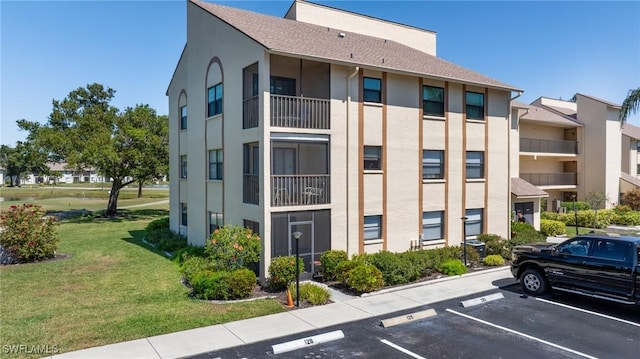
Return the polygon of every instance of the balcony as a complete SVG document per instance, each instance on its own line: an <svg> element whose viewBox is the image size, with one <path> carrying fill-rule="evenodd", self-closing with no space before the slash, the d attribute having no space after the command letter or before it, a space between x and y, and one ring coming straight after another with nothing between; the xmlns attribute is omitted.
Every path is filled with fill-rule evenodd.
<svg viewBox="0 0 640 359"><path fill-rule="evenodd" d="M273 207L288 206L300 206L324 204L330 203L330 193L329 189L330 175L271 175L271 204Z"/></svg>
<svg viewBox="0 0 640 359"><path fill-rule="evenodd" d="M578 141L556 140L552 140L529 138L520 138L520 152L547 153L574 154L578 154Z"/></svg>
<svg viewBox="0 0 640 359"><path fill-rule="evenodd" d="M520 178L534 185L539 186L573 186L577 185L577 173L570 172L566 173L520 173Z"/></svg>
<svg viewBox="0 0 640 359"><path fill-rule="evenodd" d="M271 95L271 126L276 127L308 129L330 129L330 100L304 97L280 95Z"/></svg>
<svg viewBox="0 0 640 359"><path fill-rule="evenodd" d="M253 128L258 127L259 123L259 96L253 96L243 100L243 129Z"/></svg>
<svg viewBox="0 0 640 359"><path fill-rule="evenodd" d="M246 203L259 205L259 176L256 174L244 174L243 183L243 202Z"/></svg>

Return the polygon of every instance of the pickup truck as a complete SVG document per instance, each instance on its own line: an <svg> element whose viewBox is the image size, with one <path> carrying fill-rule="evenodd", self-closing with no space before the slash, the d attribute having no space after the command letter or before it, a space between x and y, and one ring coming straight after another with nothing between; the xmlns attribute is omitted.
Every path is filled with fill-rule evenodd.
<svg viewBox="0 0 640 359"><path fill-rule="evenodd" d="M640 237L588 234L574 237L559 244L539 243L517 246L513 250L513 260L511 266L512 275L520 281L523 291L528 294L539 295L551 289L629 304L640 304Z"/></svg>

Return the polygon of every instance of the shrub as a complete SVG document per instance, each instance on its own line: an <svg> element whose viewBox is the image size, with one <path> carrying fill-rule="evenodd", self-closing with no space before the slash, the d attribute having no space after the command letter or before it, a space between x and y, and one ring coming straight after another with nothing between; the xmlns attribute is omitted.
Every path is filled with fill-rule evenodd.
<svg viewBox="0 0 640 359"><path fill-rule="evenodd" d="M296 256L282 256L273 258L268 270L269 274L268 282L268 286L274 290L278 290L286 288L288 284L294 281L296 277L295 265L296 261ZM299 273L304 273L304 266L303 259L299 257Z"/></svg>
<svg viewBox="0 0 640 359"><path fill-rule="evenodd" d="M627 212L612 212L610 218L610 223L613 224L623 225L630 226L635 226L640 225L640 212L632 211Z"/></svg>
<svg viewBox="0 0 640 359"><path fill-rule="evenodd" d="M398 254L387 251L380 251L380 252L373 254L368 257L368 262L373 265L381 271L385 285L391 285L404 284L416 280L420 275L420 268L414 263L405 259L407 257L403 257Z"/></svg>
<svg viewBox="0 0 640 359"><path fill-rule="evenodd" d="M170 230L169 217L164 217L150 222L145 229L146 231L146 235L145 240L148 242L153 244L157 249L170 252L174 252L188 246L186 237L180 235Z"/></svg>
<svg viewBox="0 0 640 359"><path fill-rule="evenodd" d="M372 264L360 263L356 267L349 271L348 275L347 284L353 289L358 292L363 293L371 292L379 289L383 287L383 280L381 271Z"/></svg>
<svg viewBox="0 0 640 359"><path fill-rule="evenodd" d="M361 264L365 264L365 255L360 256L353 256L351 260L343 261L338 264L335 269L335 274L336 280L346 284L348 280L349 273L352 269Z"/></svg>
<svg viewBox="0 0 640 359"><path fill-rule="evenodd" d="M554 220L542 219L541 222L541 233L546 236L554 236L564 234L566 233L566 226L564 222Z"/></svg>
<svg viewBox="0 0 640 359"><path fill-rule="evenodd" d="M232 299L248 298L251 294L257 282L256 274L251 270L246 268L242 268L231 272L229 280L229 297Z"/></svg>
<svg viewBox="0 0 640 359"><path fill-rule="evenodd" d="M330 297L330 293L327 289L314 284L312 283L306 282L300 284L300 300L306 300L309 304L314 305L320 305L325 304L329 301ZM289 289L293 298L297 297L296 296L296 287L293 283L289 285Z"/></svg>
<svg viewBox="0 0 640 359"><path fill-rule="evenodd" d="M188 245L188 246L180 249L173 253L172 260L179 265L188 259L192 257L199 257L204 258L206 255L203 247Z"/></svg>
<svg viewBox="0 0 640 359"><path fill-rule="evenodd" d="M339 263L348 260L347 252L343 250L329 250L321 254L320 259L322 266L323 273L325 280L334 280L336 276L335 273L336 268Z"/></svg>
<svg viewBox="0 0 640 359"><path fill-rule="evenodd" d="M229 298L229 282L230 272L226 271L201 271L195 274L190 282L193 288L193 294L197 299L212 300L225 300Z"/></svg>
<svg viewBox="0 0 640 359"><path fill-rule="evenodd" d="M405 260L411 262L419 271L421 277L427 276L431 274L436 271L436 270L433 264L434 260L433 250L419 250L415 251L409 251L397 254Z"/></svg>
<svg viewBox="0 0 640 359"><path fill-rule="evenodd" d="M614 211L617 213L625 213L629 212L633 210L631 207L631 206L624 204L619 204L615 207Z"/></svg>
<svg viewBox="0 0 640 359"><path fill-rule="evenodd" d="M51 217L43 218L45 213L41 206L29 204L17 205L13 205L9 207L8 211L0 215L0 244L11 259L7 261L14 262L28 262L37 261L54 257L57 246L59 241L59 237L55 227L58 223Z"/></svg>
<svg viewBox="0 0 640 359"><path fill-rule="evenodd" d="M631 207L632 209L637 211L640 210L640 189L632 189L632 190L625 192L623 198L624 204L625 204Z"/></svg>
<svg viewBox="0 0 640 359"><path fill-rule="evenodd" d="M488 257L488 255L502 255L506 249L507 244L507 240L499 235L491 234L482 234L478 236L478 240L485 243L485 253Z"/></svg>
<svg viewBox="0 0 640 359"><path fill-rule="evenodd" d="M459 275L463 274L467 272L467 268L462 261L456 259L452 259L443 262L440 266L439 271L446 275Z"/></svg>
<svg viewBox="0 0 640 359"><path fill-rule="evenodd" d="M589 210L591 209L591 205L587 202L581 201L576 201L575 204L575 208L574 206L574 202L570 201L564 201L562 202L561 203L561 207L565 207L567 212L572 211L574 211L574 208L579 211L585 210Z"/></svg>
<svg viewBox="0 0 640 359"><path fill-rule="evenodd" d="M192 280L196 274L205 271L213 271L213 267L210 262L206 259L201 257L191 257L184 261L179 268L180 271L188 282L192 284Z"/></svg>
<svg viewBox="0 0 640 359"><path fill-rule="evenodd" d="M516 236L519 233L525 231L531 231L531 230L535 231L535 228L530 224L526 223L514 222L516 223L511 223L511 225L512 237Z"/></svg>
<svg viewBox="0 0 640 359"><path fill-rule="evenodd" d="M260 253L261 245L260 237L251 230L240 226L230 225L226 225L215 230L205 245L205 252L218 268L231 271L237 269L247 266L252 263L258 262Z"/></svg>
<svg viewBox="0 0 640 359"><path fill-rule="evenodd" d="M483 264L485 265L492 266L501 266L505 265L505 261L503 257L501 255L495 254L494 254L486 256L483 260Z"/></svg>

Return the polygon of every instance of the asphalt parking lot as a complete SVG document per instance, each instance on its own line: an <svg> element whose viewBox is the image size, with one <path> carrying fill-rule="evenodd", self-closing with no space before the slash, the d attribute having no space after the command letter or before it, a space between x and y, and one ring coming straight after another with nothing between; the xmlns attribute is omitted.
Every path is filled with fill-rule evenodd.
<svg viewBox="0 0 640 359"><path fill-rule="evenodd" d="M620 359L640 357L640 305L633 306L614 303L572 295L552 293L543 297L532 297L523 295L519 286L505 280L505 286L488 292L436 303L425 307L308 332L297 334L276 339L199 355L191 357L200 359L257 358L469 358L602 358ZM274 345L324 334L341 330L344 338L278 354L271 352ZM385 327L381 326L381 320L405 316L432 308L436 315ZM461 301L472 301L464 306ZM482 300L492 296L491 300Z"/></svg>

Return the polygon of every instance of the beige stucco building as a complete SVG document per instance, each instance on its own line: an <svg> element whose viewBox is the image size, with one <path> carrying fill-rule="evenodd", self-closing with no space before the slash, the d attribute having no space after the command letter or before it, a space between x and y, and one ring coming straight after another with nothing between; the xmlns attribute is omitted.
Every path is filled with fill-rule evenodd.
<svg viewBox="0 0 640 359"><path fill-rule="evenodd" d="M602 205L608 209L620 202L625 192L640 187L638 176L638 147L640 136L640 128L629 124L620 125L619 118L620 105L579 93L575 95L575 101L566 101L542 97L538 98L529 105L516 101L512 102L512 121L517 122L512 128L512 144L510 148L512 154L518 154L518 160L511 163L511 174L517 174L521 181L525 181L548 193L547 207L541 210L558 211L557 201L584 201L590 192L601 192L608 198ZM534 202L533 221L538 227L539 218ZM524 202L516 199L512 196L512 203Z"/></svg>
<svg viewBox="0 0 640 359"><path fill-rule="evenodd" d="M167 91L170 113L170 228L187 235L190 243L202 246L215 228L224 224L245 225L257 231L264 241L259 274L263 279L272 257L293 254L295 232L301 232L300 249L308 273L312 273L321 253L329 249L345 249L349 255L384 250L396 251L460 244L465 233L470 237L486 232L508 237L510 225L510 151L516 119L512 121L510 101L521 90L436 57L436 33L303 1L295 1L283 19L196 0L187 1L187 41Z"/></svg>

